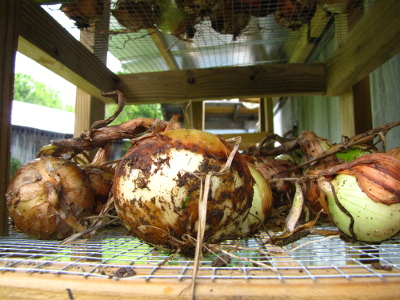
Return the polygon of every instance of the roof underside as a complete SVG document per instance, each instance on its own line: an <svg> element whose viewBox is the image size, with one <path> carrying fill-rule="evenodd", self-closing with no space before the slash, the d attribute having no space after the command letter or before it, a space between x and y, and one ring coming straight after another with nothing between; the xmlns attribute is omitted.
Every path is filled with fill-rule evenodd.
<svg viewBox="0 0 400 300"><path fill-rule="evenodd" d="M122 64L123 73L139 73L232 66L246 66L273 63L289 63L306 62L308 57L323 48L323 36L341 20L340 16L346 14L346 26L340 25L336 29L344 30L365 11L364 1L352 0L191 0L113 0L103 8L97 4L102 1L88 0L71 0L71 3L63 3L61 9L70 17L76 21L76 25L86 32L97 33L96 49L108 49ZM99 25L99 19L103 19L103 25ZM81 35L81 41L85 44L85 38ZM92 3L92 8L87 4Z"/></svg>

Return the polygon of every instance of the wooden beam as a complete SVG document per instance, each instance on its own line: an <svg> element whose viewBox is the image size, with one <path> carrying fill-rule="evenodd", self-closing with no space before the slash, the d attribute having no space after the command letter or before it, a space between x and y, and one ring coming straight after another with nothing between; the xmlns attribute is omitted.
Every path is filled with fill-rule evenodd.
<svg viewBox="0 0 400 300"><path fill-rule="evenodd" d="M288 54L289 59L289 63L304 63L307 59L317 44L324 32L327 25L332 17L327 14L325 10L323 10L321 6L317 6L316 12L313 18L311 19L310 24L306 24L300 28L300 34L297 32L291 32L285 48ZM299 35L298 39L295 37Z"/></svg>
<svg viewBox="0 0 400 300"><path fill-rule="evenodd" d="M153 29L152 30L148 30L153 41L158 49L160 53L160 55L164 60L168 66L170 70L178 70L179 66L171 53L169 49L170 47L167 42L163 34L159 30Z"/></svg>
<svg viewBox="0 0 400 300"><path fill-rule="evenodd" d="M2 0L0 3L0 41L1 45L0 50L0 114L1 118L0 143L0 235L4 236L8 234L8 229L9 223L5 195L9 181L10 161L11 133L11 115L14 84L14 78L15 56L17 46L21 5L21 0Z"/></svg>
<svg viewBox="0 0 400 300"><path fill-rule="evenodd" d="M365 268L360 270L360 279L356 278L348 279L344 276L333 276L331 269L325 269L321 267L317 274L322 274L327 277L313 281L308 278L284 280L263 279L265 280L219 279L214 281L203 279L196 286L196 299L202 300L221 299L289 299L308 300L325 299L329 300L336 299L348 300L353 299L375 300L382 299L400 299L399 279L395 276L385 276L383 280L377 276L373 277L370 272L364 277L361 276L367 272ZM0 272L0 299L28 299L32 300L53 299L73 299L100 300L116 299L125 300L142 300L146 299L179 300L189 299L190 291L187 287L189 279L181 280L167 278L153 279L149 282L143 279L128 279L119 280L91 277L86 278L70 275L64 275L42 274L37 271L28 273L24 272ZM288 268L286 261L291 258L282 257L278 263L281 268ZM266 277L271 276L271 272L264 271ZM239 277L244 273L233 273Z"/></svg>
<svg viewBox="0 0 400 300"><path fill-rule="evenodd" d="M243 67L229 67L189 70L184 70L120 75L120 89L128 101L132 103L168 103L189 100L213 100L245 97L274 96L305 95L319 95L325 93L325 69L323 64L269 64Z"/></svg>
<svg viewBox="0 0 400 300"><path fill-rule="evenodd" d="M345 92L371 72L395 55L400 52L400 1L396 0L377 0L350 32L345 41L333 54L326 63L327 89L326 96L338 96Z"/></svg>
<svg viewBox="0 0 400 300"><path fill-rule="evenodd" d="M233 114L235 110L235 107L231 105L216 105L212 103L207 103L205 107L205 113L208 114ZM257 114L258 112L258 108L247 108L246 106L242 105L241 104L239 113L242 115L243 114Z"/></svg>
<svg viewBox="0 0 400 300"><path fill-rule="evenodd" d="M64 78L83 90L105 102L113 102L108 98L102 97L101 92L108 92L118 89L118 77L112 72L88 50L78 41L74 38L55 20L36 3L32 0L23 0L20 34L18 49L17 50Z"/></svg>

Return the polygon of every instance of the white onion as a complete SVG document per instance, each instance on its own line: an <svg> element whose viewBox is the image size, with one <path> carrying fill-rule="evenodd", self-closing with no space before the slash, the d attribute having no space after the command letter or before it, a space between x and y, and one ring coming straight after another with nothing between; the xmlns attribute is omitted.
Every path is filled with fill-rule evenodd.
<svg viewBox="0 0 400 300"><path fill-rule="evenodd" d="M363 191L360 187L355 176L343 174L338 174L332 181L324 180L320 180L319 185L320 189L327 195L329 211L334 222L342 232L351 237L353 232L357 240L368 242L379 242L387 239L394 235L400 231L400 203L391 204L389 205L372 200ZM340 205L352 216L354 222L353 226L351 226L351 219L335 201L333 192L330 184L331 182Z"/></svg>
<svg viewBox="0 0 400 300"><path fill-rule="evenodd" d="M218 172L225 164L232 148L217 137L209 133L197 130L180 129L168 131L140 140L130 148L117 168L113 188L116 207L118 214L131 234L156 247L172 250L178 250L189 255L193 255L193 242L197 235L198 205L199 196L202 190L201 181L209 172ZM237 152L227 173L217 176L212 176L208 200L206 225L204 241L210 243L217 243L235 236L248 213L252 202L254 182L246 162Z"/></svg>
<svg viewBox="0 0 400 300"><path fill-rule="evenodd" d="M241 225L241 231L244 236L250 236L256 233L261 230L267 219L268 215L272 208L273 201L272 196L272 191L270 186L268 182L261 174L257 169L257 167L249 164L249 168L252 176L255 182L253 188L254 189L252 205L249 213L244 221Z"/></svg>

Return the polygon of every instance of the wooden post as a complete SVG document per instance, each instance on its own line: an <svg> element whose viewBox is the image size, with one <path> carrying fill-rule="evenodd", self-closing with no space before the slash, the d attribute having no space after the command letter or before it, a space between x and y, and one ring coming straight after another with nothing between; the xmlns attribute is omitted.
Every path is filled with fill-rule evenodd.
<svg viewBox="0 0 400 300"><path fill-rule="evenodd" d="M274 132L273 113L273 99L270 97L263 97L265 98L260 98L259 115L260 131L263 132Z"/></svg>
<svg viewBox="0 0 400 300"><path fill-rule="evenodd" d="M0 79L0 105L1 119L0 142L0 235L4 236L8 234L8 216L5 195L9 180L10 161L11 129L11 114L13 95L14 77L15 57L18 41L19 27L19 23L22 1L20 0L2 0L0 3Z"/></svg>
<svg viewBox="0 0 400 300"><path fill-rule="evenodd" d="M204 130L205 122L205 102L203 101L197 101L195 102L191 102L187 107L185 114L185 127L189 129L195 129Z"/></svg>
<svg viewBox="0 0 400 300"><path fill-rule="evenodd" d="M369 77L367 76L354 85L353 87L342 94L339 98L342 135L350 137L368 130L372 128L372 122L371 107L370 94ZM348 16L347 14L337 15L336 17L336 39L339 46L346 39L348 33L358 20L362 14L360 12L363 8L361 1L358 9L353 12L354 16Z"/></svg>
<svg viewBox="0 0 400 300"><path fill-rule="evenodd" d="M77 88L76 96L75 111L75 123L74 136L78 136L92 125L95 120L104 119L105 113L105 104L100 100ZM106 32L109 27L109 1L105 0L104 3L104 7L103 16L95 24L94 29L95 33L88 31L81 31L81 42L102 62L106 64L108 44L108 35L100 32ZM102 91L106 93L111 91Z"/></svg>
<svg viewBox="0 0 400 300"><path fill-rule="evenodd" d="M101 101L80 89L77 89L76 95L75 112L75 121L74 136L79 136L84 130L89 129L92 124L97 120L103 119L105 114L105 104Z"/></svg>
<svg viewBox="0 0 400 300"><path fill-rule="evenodd" d="M370 86L369 75L353 86L353 94L354 100L353 100L355 115L354 125L355 129L355 134L359 134L367 131L373 128L372 114L371 101Z"/></svg>

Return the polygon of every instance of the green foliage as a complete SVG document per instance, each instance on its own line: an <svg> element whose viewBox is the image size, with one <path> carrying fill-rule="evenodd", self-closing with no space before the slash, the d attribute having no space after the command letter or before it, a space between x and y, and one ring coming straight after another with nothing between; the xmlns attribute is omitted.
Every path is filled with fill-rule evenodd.
<svg viewBox="0 0 400 300"><path fill-rule="evenodd" d="M10 165L10 178L12 178L16 171L20 168L21 168L22 164L21 163L18 159L14 158L11 158Z"/></svg>
<svg viewBox="0 0 400 300"><path fill-rule="evenodd" d="M43 83L35 81L31 76L25 74L18 73L15 74L14 91L14 99L19 101L44 106L52 108L60 109L72 112L74 111L74 107L67 105L63 105L63 104L60 98L60 93L49 88Z"/></svg>
<svg viewBox="0 0 400 300"><path fill-rule="evenodd" d="M162 111L160 104L143 104L139 105L126 105L123 110L120 114L112 123L112 125L119 124L137 118L142 118L163 119ZM111 104L106 106L106 117L112 115L116 109L116 104Z"/></svg>

